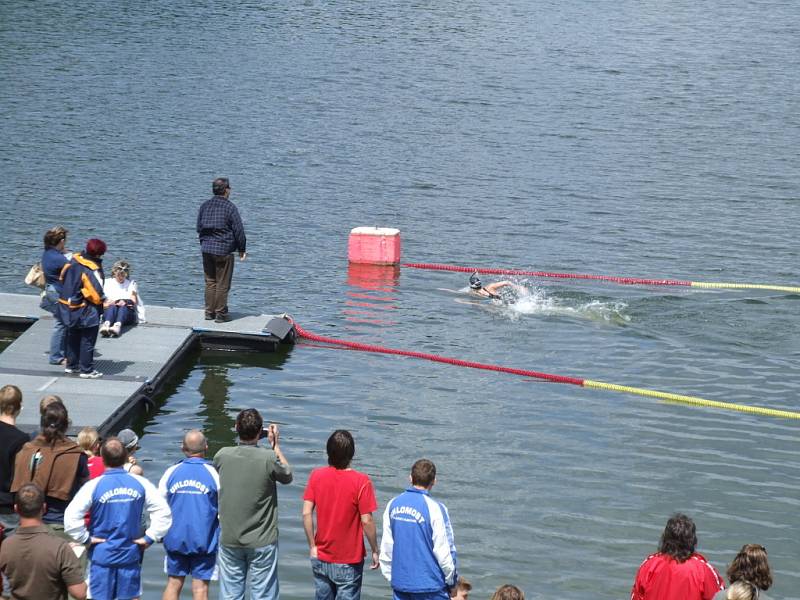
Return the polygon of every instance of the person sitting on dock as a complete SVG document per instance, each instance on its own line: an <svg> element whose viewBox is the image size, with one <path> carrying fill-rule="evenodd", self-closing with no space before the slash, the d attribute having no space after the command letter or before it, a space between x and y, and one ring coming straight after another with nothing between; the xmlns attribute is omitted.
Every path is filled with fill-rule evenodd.
<svg viewBox="0 0 800 600"><path fill-rule="evenodd" d="M107 246L102 240L94 238L87 241L84 253L76 253L62 271L62 288L59 299L59 317L66 327L67 333L66 349L67 361L64 373L71 374L79 371L81 378L93 379L102 377L102 373L94 369L94 350L97 339L104 299L102 261L101 257L105 254Z"/></svg>
<svg viewBox="0 0 800 600"><path fill-rule="evenodd" d="M504 288L511 287L518 293L525 291L523 287L510 281L502 281L491 283L484 287L478 275L478 271L474 271L470 278L469 282L470 292L475 295L485 298L503 300L498 291Z"/></svg>
<svg viewBox="0 0 800 600"><path fill-rule="evenodd" d="M105 295L103 321L99 331L103 337L119 337L122 326L131 325L143 320L144 308L138 293L138 287L135 280L130 279L130 264L123 259L114 263L111 270L112 277L105 280L103 290Z"/></svg>

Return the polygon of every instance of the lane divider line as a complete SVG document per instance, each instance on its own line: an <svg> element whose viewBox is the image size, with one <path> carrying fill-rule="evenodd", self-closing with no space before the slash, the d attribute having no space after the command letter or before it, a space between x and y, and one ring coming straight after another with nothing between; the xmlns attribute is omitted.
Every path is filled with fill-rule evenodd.
<svg viewBox="0 0 800 600"><path fill-rule="evenodd" d="M640 388L552 374L530 370L519 369L446 357L428 353L390 348L382 346L349 341L314 334L305 330L295 322L292 323L299 338L315 342L361 351L411 357L463 367L506 373L558 383L574 385L590 389L597 389L657 398L672 402L695 406L723 409L757 415L788 419L800 419L800 412L782 410L710 400L697 397L675 394Z"/></svg>
<svg viewBox="0 0 800 600"><path fill-rule="evenodd" d="M719 289L753 289L777 291L800 294L800 287L768 284L696 282L687 280L665 279L654 279L601 275L522 270L512 269L487 268L428 263L402 263L403 267L428 270L471 273L475 271L482 274L506 275L515 276L527 276L545 278L590 280L616 283L622 285L669 286L677 286Z"/></svg>

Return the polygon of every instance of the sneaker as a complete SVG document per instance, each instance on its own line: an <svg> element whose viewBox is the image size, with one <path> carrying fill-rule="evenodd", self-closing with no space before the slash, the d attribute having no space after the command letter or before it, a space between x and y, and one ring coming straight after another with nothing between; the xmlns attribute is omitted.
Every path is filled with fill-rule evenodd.
<svg viewBox="0 0 800 600"><path fill-rule="evenodd" d="M121 326L122 326L121 322L116 322L110 329L109 331L111 335L111 336L116 337L120 337L119 336L121 332Z"/></svg>
<svg viewBox="0 0 800 600"><path fill-rule="evenodd" d="M93 372L87 373L80 373L79 377L81 378L88 379L95 379L99 378L103 376L103 373L100 372L96 370L91 371Z"/></svg>
<svg viewBox="0 0 800 600"><path fill-rule="evenodd" d="M65 374L73 374L77 372L77 368L67 366L64 370Z"/></svg>
<svg viewBox="0 0 800 600"><path fill-rule="evenodd" d="M204 320L213 320L215 319L215 315L213 314L206 313L204 318L206 319Z"/></svg>
<svg viewBox="0 0 800 600"><path fill-rule="evenodd" d="M224 323L229 322L233 319L232 318L229 314L218 313L215 319L216 324L217 323Z"/></svg>
<svg viewBox="0 0 800 600"><path fill-rule="evenodd" d="M102 324L99 331L101 336L105 337L109 337L110 334L111 324L108 320L102 323Z"/></svg>

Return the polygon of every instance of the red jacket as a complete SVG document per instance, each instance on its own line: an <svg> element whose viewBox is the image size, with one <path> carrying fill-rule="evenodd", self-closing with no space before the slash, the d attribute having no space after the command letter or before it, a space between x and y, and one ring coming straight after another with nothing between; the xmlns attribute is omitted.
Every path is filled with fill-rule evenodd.
<svg viewBox="0 0 800 600"><path fill-rule="evenodd" d="M638 570L631 594L631 600L712 600L715 594L724 588L724 581L714 567L700 553L694 553L685 561L680 563L668 555L658 553L649 556L645 559Z"/></svg>

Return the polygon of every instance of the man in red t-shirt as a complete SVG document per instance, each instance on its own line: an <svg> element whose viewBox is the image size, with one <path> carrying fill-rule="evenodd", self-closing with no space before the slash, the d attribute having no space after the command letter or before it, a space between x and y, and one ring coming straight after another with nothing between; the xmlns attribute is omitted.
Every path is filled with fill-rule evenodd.
<svg viewBox="0 0 800 600"><path fill-rule="evenodd" d="M303 513L303 523L310 550L310 556L316 589L316 600L360 600L364 558L366 554L363 538L365 534L371 548L371 569L379 568L379 554L376 529L372 514L377 508L373 487L368 476L349 467L355 452L355 444L352 436L347 430L335 430L327 442L328 467L316 468L311 474L304 494ZM313 514L316 509L317 516L316 533L314 529Z"/></svg>
<svg viewBox="0 0 800 600"><path fill-rule="evenodd" d="M712 600L715 594L724 588L724 581L714 567L700 554L695 551L697 544L696 528L692 519L678 512L669 519L661 538L658 553L648 556L640 566L632 589L631 600Z"/></svg>

